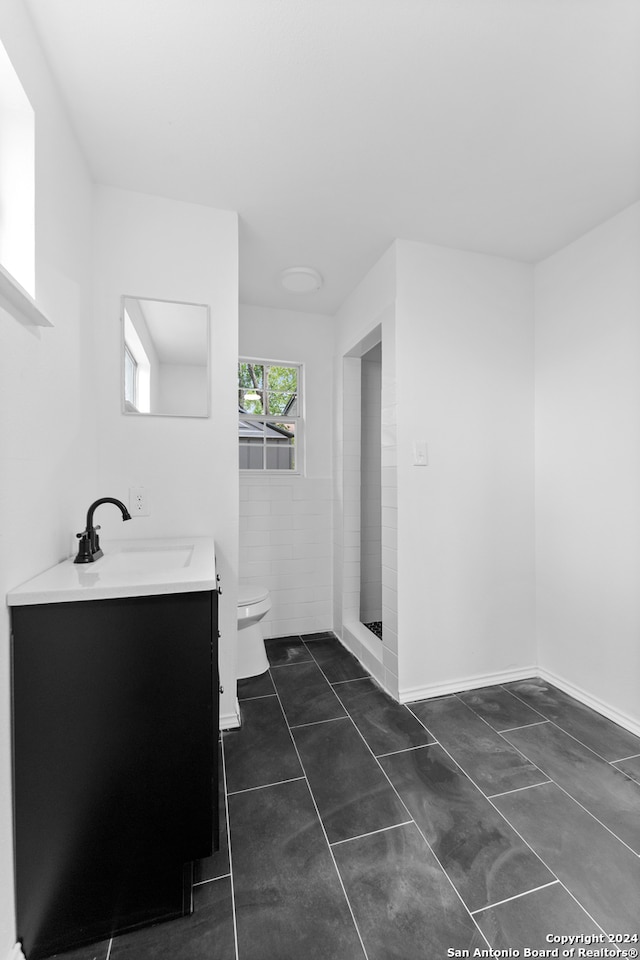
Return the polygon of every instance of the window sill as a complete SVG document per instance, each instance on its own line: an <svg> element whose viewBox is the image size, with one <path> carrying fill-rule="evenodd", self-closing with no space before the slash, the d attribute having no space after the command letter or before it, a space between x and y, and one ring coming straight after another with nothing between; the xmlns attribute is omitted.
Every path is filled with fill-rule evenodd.
<svg viewBox="0 0 640 960"><path fill-rule="evenodd" d="M12 315L18 321L28 326L53 327L51 321L45 316L29 293L0 265L0 306Z"/></svg>

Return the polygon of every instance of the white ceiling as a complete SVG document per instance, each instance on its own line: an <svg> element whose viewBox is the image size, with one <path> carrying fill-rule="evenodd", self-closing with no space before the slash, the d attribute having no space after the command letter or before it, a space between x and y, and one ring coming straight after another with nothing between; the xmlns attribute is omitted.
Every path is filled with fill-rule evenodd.
<svg viewBox="0 0 640 960"><path fill-rule="evenodd" d="M241 219L241 301L331 314L396 236L531 261L541 259L640 198L640 0L89 0L26 0L95 180L113 185L238 211ZM305 297L278 290L278 272L291 265L313 265L325 276L320 293Z"/></svg>

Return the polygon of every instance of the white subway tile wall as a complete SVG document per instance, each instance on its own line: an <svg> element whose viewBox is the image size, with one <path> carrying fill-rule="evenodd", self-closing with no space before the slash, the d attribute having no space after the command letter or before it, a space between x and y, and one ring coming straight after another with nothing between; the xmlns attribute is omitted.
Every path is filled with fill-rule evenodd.
<svg viewBox="0 0 640 960"><path fill-rule="evenodd" d="M273 476L249 477L240 478L240 578L242 583L253 586L266 586L270 591L272 608L262 621L265 638L311 633L331 629L333 622L332 599L332 479L308 479L299 476L282 478Z"/></svg>
<svg viewBox="0 0 640 960"><path fill-rule="evenodd" d="M365 355L361 362L361 439L360 492L361 526L360 549L361 571L360 619L363 623L382 622L381 509L384 502L381 480L381 410L382 366L379 351L376 359L370 359L370 355ZM345 547L344 559L350 559L349 550L354 548ZM396 488L387 487L384 494L387 499L391 490Z"/></svg>

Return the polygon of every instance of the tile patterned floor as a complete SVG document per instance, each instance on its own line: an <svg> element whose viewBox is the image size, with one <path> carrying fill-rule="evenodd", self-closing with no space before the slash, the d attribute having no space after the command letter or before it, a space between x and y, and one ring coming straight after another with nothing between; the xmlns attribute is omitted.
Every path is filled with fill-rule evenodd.
<svg viewBox="0 0 640 960"><path fill-rule="evenodd" d="M537 678L401 706L385 695L331 633L268 641L269 672L239 683L243 729L222 734L223 824L221 851L197 865L193 916L156 926L63 955L64 960L308 960L437 960L449 950L550 949L545 935L640 934L640 739Z"/></svg>

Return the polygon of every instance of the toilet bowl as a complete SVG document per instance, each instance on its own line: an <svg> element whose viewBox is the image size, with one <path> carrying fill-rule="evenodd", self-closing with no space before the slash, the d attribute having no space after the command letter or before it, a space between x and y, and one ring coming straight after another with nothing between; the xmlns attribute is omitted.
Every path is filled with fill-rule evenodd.
<svg viewBox="0 0 640 960"><path fill-rule="evenodd" d="M244 586L240 584L238 594L238 669L237 678L242 679L255 676L264 673L268 668L268 661L260 622L271 607L271 601L268 589L260 586L256 587Z"/></svg>

